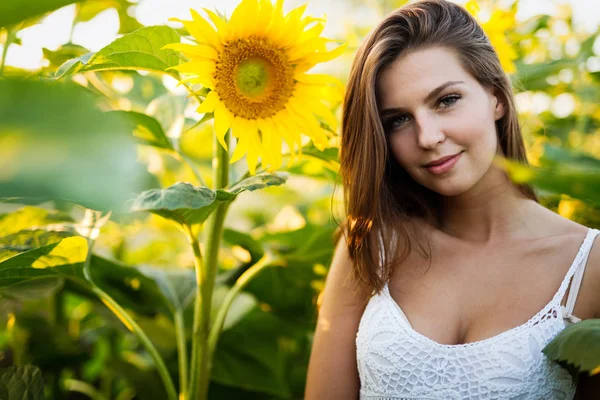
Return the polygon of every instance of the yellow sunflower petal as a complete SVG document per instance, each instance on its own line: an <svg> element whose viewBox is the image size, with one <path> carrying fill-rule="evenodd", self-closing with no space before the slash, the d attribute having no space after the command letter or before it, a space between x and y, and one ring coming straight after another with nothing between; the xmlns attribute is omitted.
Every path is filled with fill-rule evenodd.
<svg viewBox="0 0 600 400"><path fill-rule="evenodd" d="M194 22L187 24L193 27L194 31L192 32L188 30L199 42L204 42L218 50L220 50L221 46L218 34L212 26L195 10L191 9L190 11Z"/></svg>
<svg viewBox="0 0 600 400"><path fill-rule="evenodd" d="M255 31L251 28L254 28L256 16L258 13L258 4L256 0L242 0L240 4L234 10L229 21L230 31L230 37L226 38L230 40L238 37L251 35Z"/></svg>
<svg viewBox="0 0 600 400"><path fill-rule="evenodd" d="M205 59L193 59L191 61L171 67L167 68L167 70L174 69L180 72L185 73L201 74L204 73L214 73L215 68L216 66L214 61Z"/></svg>
<svg viewBox="0 0 600 400"><path fill-rule="evenodd" d="M320 37L314 38L299 44L293 48L288 52L289 61L293 62L315 52L315 50L320 50L326 47L324 46L329 40L325 38Z"/></svg>
<svg viewBox="0 0 600 400"><path fill-rule="evenodd" d="M260 3L258 14L255 23L256 30L255 33L260 36L264 36L269 26L270 18L271 20L273 10L273 6L270 0L259 0L259 5Z"/></svg>
<svg viewBox="0 0 600 400"><path fill-rule="evenodd" d="M341 55L345 50L347 46L347 43L345 43L330 51L322 52L317 52L312 54L305 57L301 65L298 66L298 72L302 72L306 71L316 64L328 61L333 59Z"/></svg>
<svg viewBox="0 0 600 400"><path fill-rule="evenodd" d="M315 146L321 150L323 150L328 143L328 139L326 133L320 126L320 125L311 112L303 105L299 102L290 100L287 106L291 115L299 125L303 127L304 133L312 139Z"/></svg>
<svg viewBox="0 0 600 400"><path fill-rule="evenodd" d="M282 163L281 149L282 145L282 138L274 128L273 122L271 118L269 118L259 121L259 126L262 136L262 143L264 151L264 158L270 166L269 171L272 171L279 168Z"/></svg>
<svg viewBox="0 0 600 400"><path fill-rule="evenodd" d="M219 17L216 13L209 9L205 8L203 8L203 9L207 14L215 26L217 30L218 33L222 35L223 34L228 30L227 25L225 21Z"/></svg>
<svg viewBox="0 0 600 400"><path fill-rule="evenodd" d="M319 101L312 101L314 102L307 103L306 106L313 113L322 118L334 131L337 130L337 120L334 115L332 111L321 102Z"/></svg>
<svg viewBox="0 0 600 400"><path fill-rule="evenodd" d="M305 84L310 85L324 85L331 84L339 86L343 86L341 81L339 79L327 74L313 74L297 73L294 75L294 79Z"/></svg>
<svg viewBox="0 0 600 400"><path fill-rule="evenodd" d="M212 47L208 45L204 44L197 44L175 43L165 45L161 49L171 49L180 52L184 53L185 55L192 56L198 58L202 58L206 59L217 60L218 56L218 52Z"/></svg>
<svg viewBox="0 0 600 400"><path fill-rule="evenodd" d="M217 101L214 110L214 127L216 136L218 140L221 144L226 151L227 147L224 138L227 131L232 125L233 115L229 112L225 106L221 101Z"/></svg>
<svg viewBox="0 0 600 400"><path fill-rule="evenodd" d="M209 92L205 99L200 105L197 109L198 114L199 113L210 113L214 112L216 106L219 101L217 94L213 91Z"/></svg>

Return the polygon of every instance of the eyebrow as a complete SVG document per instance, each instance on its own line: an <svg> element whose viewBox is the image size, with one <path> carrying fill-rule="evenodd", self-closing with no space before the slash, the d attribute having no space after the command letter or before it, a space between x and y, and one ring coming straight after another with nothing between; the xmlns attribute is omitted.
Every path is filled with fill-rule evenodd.
<svg viewBox="0 0 600 400"><path fill-rule="evenodd" d="M433 89L426 97L424 102L430 102L434 98L441 92L448 87L456 85L465 82L463 81L449 81ZM402 109L403 108L388 108L381 111L380 114L381 117L385 117L386 115L393 114Z"/></svg>

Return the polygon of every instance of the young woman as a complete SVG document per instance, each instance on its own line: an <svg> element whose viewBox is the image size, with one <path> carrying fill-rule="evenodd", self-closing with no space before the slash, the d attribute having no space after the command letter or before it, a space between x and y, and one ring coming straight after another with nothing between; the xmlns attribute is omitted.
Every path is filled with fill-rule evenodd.
<svg viewBox="0 0 600 400"><path fill-rule="evenodd" d="M474 19L459 5L439 0L427 0L408 5L393 12L375 28L359 50L352 67L344 106L341 145L341 174L344 185L347 217L343 237L337 246L322 299L307 378L306 399L573 399L576 389L568 372L546 358L541 349L571 322L600 317L600 245L592 245L599 231L572 222L539 205L531 187L514 185L494 159L499 156L526 163L525 150L517 118L511 86L487 37ZM598 397L600 385L586 389Z"/></svg>

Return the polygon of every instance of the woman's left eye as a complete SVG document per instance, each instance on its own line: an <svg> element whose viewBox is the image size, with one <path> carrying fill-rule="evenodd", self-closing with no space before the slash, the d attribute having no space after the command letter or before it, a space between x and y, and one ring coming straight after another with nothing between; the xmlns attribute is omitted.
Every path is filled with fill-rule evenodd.
<svg viewBox="0 0 600 400"><path fill-rule="evenodd" d="M459 95L448 95L439 100L438 104L444 107L445 108L447 108L453 105L457 100L461 98L461 96Z"/></svg>

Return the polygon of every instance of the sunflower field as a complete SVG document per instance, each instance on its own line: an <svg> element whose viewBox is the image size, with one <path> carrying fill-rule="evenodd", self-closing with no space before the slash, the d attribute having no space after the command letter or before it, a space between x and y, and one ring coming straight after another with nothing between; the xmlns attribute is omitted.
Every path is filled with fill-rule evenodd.
<svg viewBox="0 0 600 400"><path fill-rule="evenodd" d="M0 3L0 400L40 399L151 400L228 399L302 399L319 303L333 252L337 227L344 218L338 159L341 107L351 60L362 40L381 18L407 0L306 0L227 0L5 0ZM514 182L528 182L536 188L543 205L589 227L600 228L600 17L594 1L456 0L481 22L513 82L531 166L503 163ZM581 380L600 373L600 320L590 320L568 327L543 352Z"/></svg>

